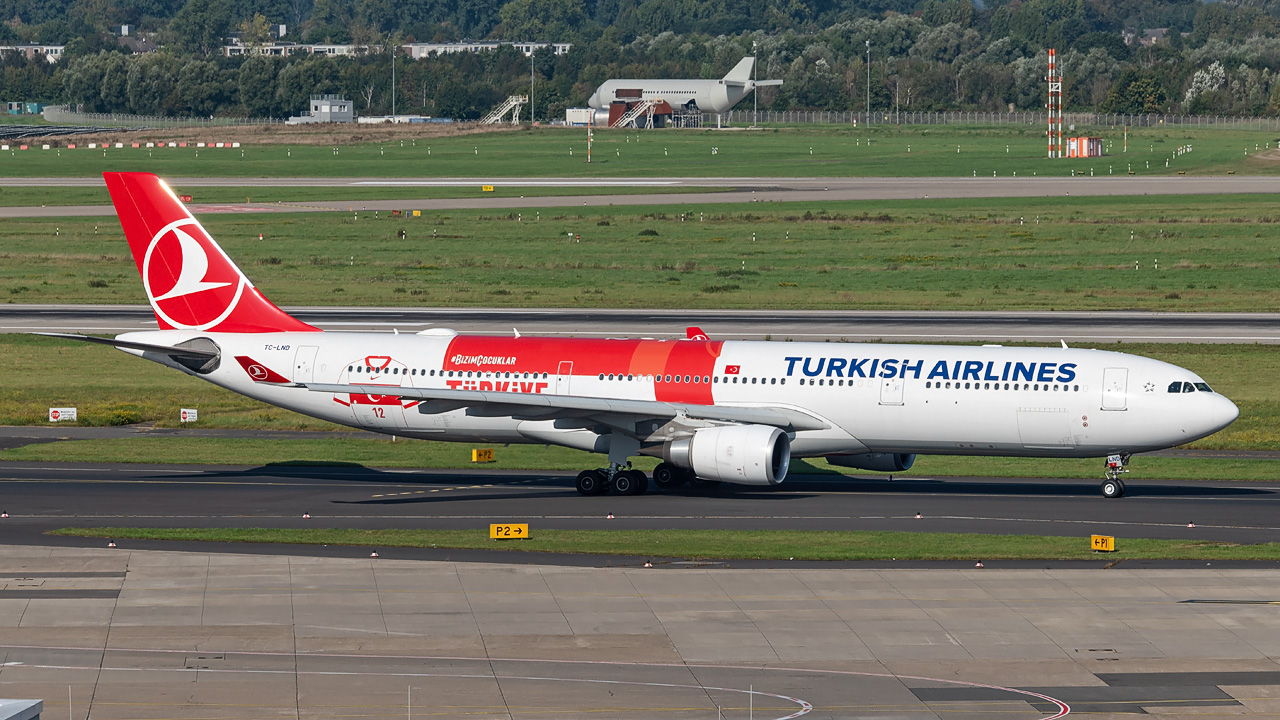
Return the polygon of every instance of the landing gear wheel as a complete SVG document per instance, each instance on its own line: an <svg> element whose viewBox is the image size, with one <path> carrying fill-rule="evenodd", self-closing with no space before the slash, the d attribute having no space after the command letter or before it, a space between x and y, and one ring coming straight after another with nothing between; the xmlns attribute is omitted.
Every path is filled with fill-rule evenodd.
<svg viewBox="0 0 1280 720"><path fill-rule="evenodd" d="M1106 498L1117 498L1122 497L1125 493L1125 487L1123 482L1118 479L1107 479L1100 486L1102 495Z"/></svg>
<svg viewBox="0 0 1280 720"><path fill-rule="evenodd" d="M652 474L653 481L658 488L665 490L674 489L679 487L687 482L687 477L685 472L682 468L666 463L661 463L657 465Z"/></svg>
<svg viewBox="0 0 1280 720"><path fill-rule="evenodd" d="M645 492L648 484L648 480L644 473L634 470L628 470L616 473L613 479L613 487L615 492L619 495L639 495Z"/></svg>
<svg viewBox="0 0 1280 720"><path fill-rule="evenodd" d="M576 481L576 488L579 493L585 496L602 495L607 489L604 474L597 470L586 470L578 474Z"/></svg>

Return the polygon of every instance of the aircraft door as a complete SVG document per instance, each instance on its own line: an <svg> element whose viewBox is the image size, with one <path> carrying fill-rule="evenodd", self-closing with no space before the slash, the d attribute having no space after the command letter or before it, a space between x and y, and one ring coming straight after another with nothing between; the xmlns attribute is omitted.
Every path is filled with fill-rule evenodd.
<svg viewBox="0 0 1280 720"><path fill-rule="evenodd" d="M1104 368L1104 374L1103 385L1102 410L1122 411L1127 409L1127 368Z"/></svg>
<svg viewBox="0 0 1280 720"><path fill-rule="evenodd" d="M570 384L572 375L573 361L560 361L556 377L555 394L560 395L570 395Z"/></svg>
<svg viewBox="0 0 1280 720"><path fill-rule="evenodd" d="M880 399L879 404L884 405L904 405L904 380L900 378L882 378L880 388Z"/></svg>
<svg viewBox="0 0 1280 720"><path fill-rule="evenodd" d="M314 367L317 354L319 348L316 346L299 346L295 356L295 367L293 375L294 382L301 383L309 383L314 382Z"/></svg>

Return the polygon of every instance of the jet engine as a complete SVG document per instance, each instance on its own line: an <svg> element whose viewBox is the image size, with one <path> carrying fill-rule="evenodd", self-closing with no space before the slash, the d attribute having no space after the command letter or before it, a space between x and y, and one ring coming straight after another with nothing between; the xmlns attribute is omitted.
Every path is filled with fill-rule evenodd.
<svg viewBox="0 0 1280 720"><path fill-rule="evenodd" d="M883 472L902 472L911 468L915 459L915 454L897 453L865 453L863 454L826 456L827 462L833 465L859 469Z"/></svg>
<svg viewBox="0 0 1280 720"><path fill-rule="evenodd" d="M785 479L790 460L790 440L784 432L775 427L760 425L746 425L705 428L697 430L691 436L667 442L663 448L663 457L667 462L693 471L698 478L746 485L765 486L777 485Z"/></svg>

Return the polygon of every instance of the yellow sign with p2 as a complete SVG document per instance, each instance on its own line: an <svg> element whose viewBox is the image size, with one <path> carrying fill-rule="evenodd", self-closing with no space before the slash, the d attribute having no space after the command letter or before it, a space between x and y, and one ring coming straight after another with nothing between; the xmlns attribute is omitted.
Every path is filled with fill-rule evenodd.
<svg viewBox="0 0 1280 720"><path fill-rule="evenodd" d="M528 524L524 524L505 523L503 524L490 524L490 539L527 539L529 536L529 528Z"/></svg>

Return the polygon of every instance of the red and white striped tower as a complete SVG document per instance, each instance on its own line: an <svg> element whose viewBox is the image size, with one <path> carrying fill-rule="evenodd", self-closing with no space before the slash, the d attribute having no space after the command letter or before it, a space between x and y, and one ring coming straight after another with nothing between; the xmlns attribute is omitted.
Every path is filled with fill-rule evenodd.
<svg viewBox="0 0 1280 720"><path fill-rule="evenodd" d="M1056 50L1051 48L1048 52L1048 74L1047 79L1049 91L1048 102L1048 158L1063 157L1062 148L1062 86L1061 79L1056 66Z"/></svg>

